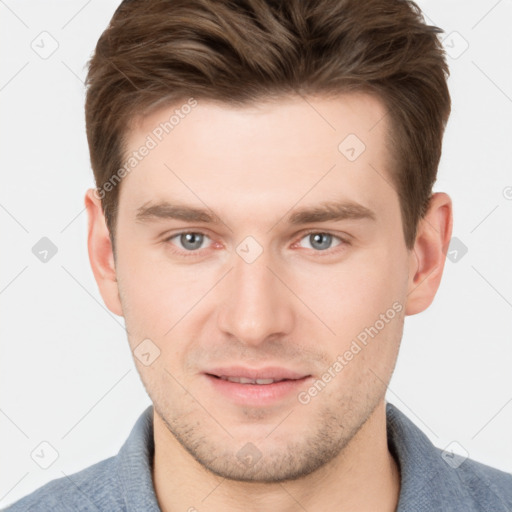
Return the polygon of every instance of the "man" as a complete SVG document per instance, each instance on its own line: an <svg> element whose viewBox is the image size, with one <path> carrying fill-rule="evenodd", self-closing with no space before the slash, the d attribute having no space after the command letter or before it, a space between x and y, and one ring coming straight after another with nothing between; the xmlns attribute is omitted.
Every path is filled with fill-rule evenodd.
<svg viewBox="0 0 512 512"><path fill-rule="evenodd" d="M88 256L106 307L125 319L128 338L141 379L153 403L141 416L119 454L63 479L53 480L7 510L260 511L512 511L512 476L467 458L459 465L446 463L441 452L402 412L384 400L398 354L405 316L420 313L430 305L439 286L452 230L452 203L447 193L432 194L450 102L446 81L448 71L435 27L427 26L413 2L388 0L242 1L124 1L99 41L89 67L86 113L87 133L97 188L87 191L85 201L89 217Z"/></svg>

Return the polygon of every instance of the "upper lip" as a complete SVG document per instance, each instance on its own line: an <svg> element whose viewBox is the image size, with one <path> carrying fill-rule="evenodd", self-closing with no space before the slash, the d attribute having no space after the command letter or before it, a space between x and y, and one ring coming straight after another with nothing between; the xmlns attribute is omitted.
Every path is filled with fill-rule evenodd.
<svg viewBox="0 0 512 512"><path fill-rule="evenodd" d="M241 377L251 379L272 379L276 380L289 379L297 380L311 375L280 367L266 367L257 369L238 366L231 366L229 367L219 367L210 369L203 373L214 375L218 377Z"/></svg>

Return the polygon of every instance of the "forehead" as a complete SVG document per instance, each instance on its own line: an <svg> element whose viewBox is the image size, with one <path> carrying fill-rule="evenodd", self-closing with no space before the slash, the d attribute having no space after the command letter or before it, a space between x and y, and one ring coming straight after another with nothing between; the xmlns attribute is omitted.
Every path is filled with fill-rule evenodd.
<svg viewBox="0 0 512 512"><path fill-rule="evenodd" d="M238 107L211 101L197 100L195 107L182 108L186 102L159 109L134 123L128 133L125 160L145 146L150 147L124 178L121 194L132 208L171 199L201 207L232 208L240 213L265 205L267 209L290 208L299 202L304 206L322 201L351 200L374 210L386 207L386 203L397 198L390 184L390 160L387 145L387 123L385 107L376 97L361 93L352 93L329 98L295 96Z"/></svg>

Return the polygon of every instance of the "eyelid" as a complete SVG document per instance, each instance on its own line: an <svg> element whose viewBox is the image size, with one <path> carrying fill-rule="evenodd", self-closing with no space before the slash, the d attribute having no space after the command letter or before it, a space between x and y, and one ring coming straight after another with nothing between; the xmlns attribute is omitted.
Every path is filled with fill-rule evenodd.
<svg viewBox="0 0 512 512"><path fill-rule="evenodd" d="M336 232L328 230L324 230L316 228L312 228L308 229L304 230L306 231L301 231L297 234L300 235L300 239L301 239L310 234L327 234L337 238L348 242L348 239L351 238L350 235L344 233L342 234L337 234Z"/></svg>

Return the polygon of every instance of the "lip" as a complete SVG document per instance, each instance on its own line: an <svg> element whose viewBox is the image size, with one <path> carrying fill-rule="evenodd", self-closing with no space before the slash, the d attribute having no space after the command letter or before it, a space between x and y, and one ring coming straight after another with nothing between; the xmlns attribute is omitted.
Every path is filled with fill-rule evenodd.
<svg viewBox="0 0 512 512"><path fill-rule="evenodd" d="M307 387L313 378L311 375L304 375L292 370L276 367L268 367L260 369L251 369L240 367L231 367L213 369L203 374L214 394L228 398L231 403L242 406L268 406L284 400L291 396L296 397L301 388ZM233 377L243 377L253 379L287 379L269 384L243 384L221 379L218 375Z"/></svg>

